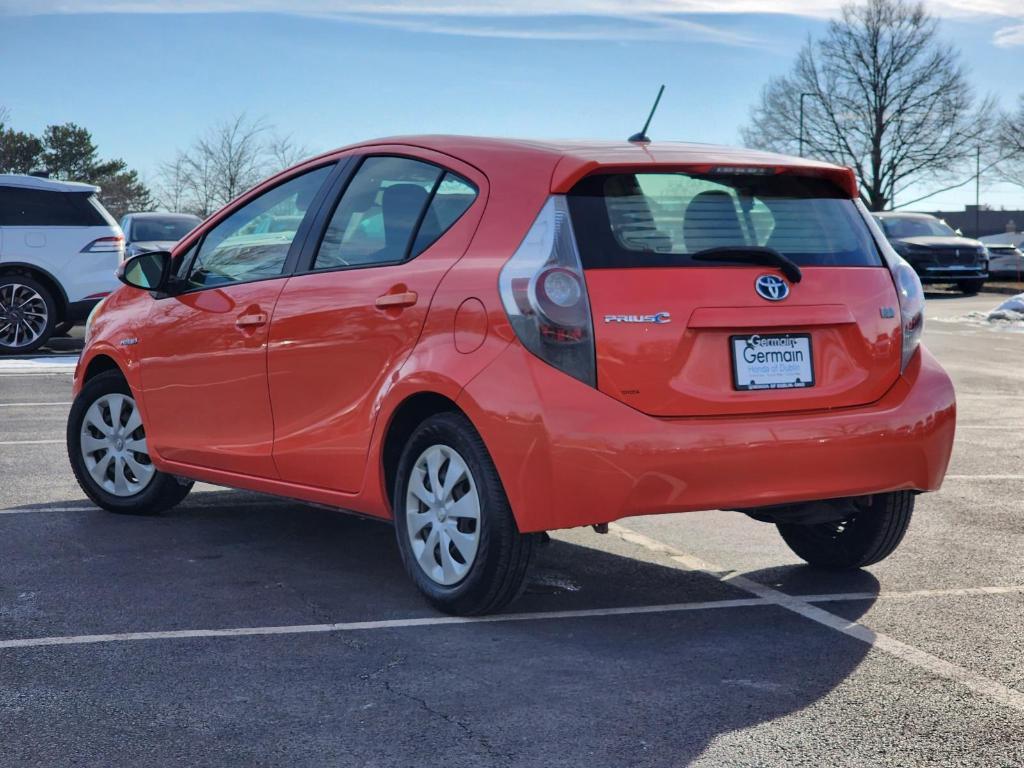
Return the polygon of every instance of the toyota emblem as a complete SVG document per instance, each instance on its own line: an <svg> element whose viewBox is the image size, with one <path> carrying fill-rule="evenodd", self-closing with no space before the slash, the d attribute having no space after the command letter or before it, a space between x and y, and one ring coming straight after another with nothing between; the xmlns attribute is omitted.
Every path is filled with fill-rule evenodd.
<svg viewBox="0 0 1024 768"><path fill-rule="evenodd" d="M789 286L784 280L774 275L768 274L764 274L757 277L755 281L755 290L761 297L769 301L780 301L786 298L789 294Z"/></svg>

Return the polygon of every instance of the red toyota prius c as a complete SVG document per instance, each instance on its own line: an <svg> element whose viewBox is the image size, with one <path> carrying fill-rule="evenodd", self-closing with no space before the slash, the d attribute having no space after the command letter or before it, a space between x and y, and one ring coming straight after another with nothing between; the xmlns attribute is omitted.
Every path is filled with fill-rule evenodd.
<svg viewBox="0 0 1024 768"><path fill-rule="evenodd" d="M915 271L893 251L860 201L851 170L808 160L744 150L679 143L555 142L419 135L370 141L316 157L269 179L213 215L169 252L142 253L121 265L122 286L93 312L76 374L67 437L70 462L86 496L113 513L158 513L184 500L194 480L279 495L393 521L403 562L416 586L438 609L459 615L497 611L519 594L541 532L650 514L725 508L775 525L790 549L813 566L856 569L879 561L896 549L908 526L917 493L939 489L949 461L955 426L955 396L949 377L921 343L925 297Z"/></svg>

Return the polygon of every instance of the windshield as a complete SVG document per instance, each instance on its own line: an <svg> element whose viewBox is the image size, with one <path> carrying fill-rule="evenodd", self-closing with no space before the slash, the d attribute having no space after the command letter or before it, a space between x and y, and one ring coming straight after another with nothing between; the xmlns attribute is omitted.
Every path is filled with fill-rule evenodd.
<svg viewBox="0 0 1024 768"><path fill-rule="evenodd" d="M166 218L155 218L137 219L132 222L130 236L130 240L134 242L161 241L178 241L200 223L200 219L194 218L170 217Z"/></svg>
<svg viewBox="0 0 1024 768"><path fill-rule="evenodd" d="M928 236L956 237L955 231L940 219L911 217L902 218L892 217L884 217L879 220L887 237L896 239L913 237Z"/></svg>
<svg viewBox="0 0 1024 768"><path fill-rule="evenodd" d="M881 261L869 230L853 202L825 180L787 175L731 173L711 174L657 173L596 175L585 178L569 195L570 210L584 268L676 266L715 267L712 263L691 258L708 249L772 248L800 266L881 266Z"/></svg>

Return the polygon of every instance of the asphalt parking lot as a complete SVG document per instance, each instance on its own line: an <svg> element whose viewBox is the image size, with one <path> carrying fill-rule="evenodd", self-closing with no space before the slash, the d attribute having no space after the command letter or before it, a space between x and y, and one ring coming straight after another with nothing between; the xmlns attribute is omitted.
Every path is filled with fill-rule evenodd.
<svg viewBox="0 0 1024 768"><path fill-rule="evenodd" d="M531 766L1012 766L1024 764L1024 364L1024 332L963 319L968 313L993 308L1003 297L981 296L931 295L925 341L951 373L958 387L959 427L950 475L942 492L920 497L909 534L891 559L862 572L837 576L800 565L771 527L730 512L708 512L624 520L604 537L587 530L556 532L536 563L526 595L505 614L478 620L442 618L421 601L401 569L391 527L282 500L199 485L182 506L159 518L118 517L93 508L77 489L63 447L75 340L60 343L45 359L0 361L0 765Z"/></svg>

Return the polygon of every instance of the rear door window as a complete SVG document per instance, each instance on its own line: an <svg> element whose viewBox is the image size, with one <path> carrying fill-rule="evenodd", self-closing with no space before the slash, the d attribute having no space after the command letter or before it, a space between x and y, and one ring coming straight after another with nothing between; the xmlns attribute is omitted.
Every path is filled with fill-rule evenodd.
<svg viewBox="0 0 1024 768"><path fill-rule="evenodd" d="M74 227L93 226L115 226L114 222L100 205L93 194L86 192L61 192L0 185L0 226L18 226L39 227L62 226Z"/></svg>
<svg viewBox="0 0 1024 768"><path fill-rule="evenodd" d="M416 257L444 234L472 204L478 192L471 183L459 176L433 164L405 157L373 156L365 159L347 187L331 216L313 265L314 270L350 268L394 264Z"/></svg>
<svg viewBox="0 0 1024 768"><path fill-rule="evenodd" d="M693 254L715 248L760 246L774 249L801 266L882 266L882 261L868 229L852 201L825 180L793 176L732 173L705 174L651 173L643 174L602 174L584 178L569 195L570 210L584 268L683 266L714 266L708 262L693 260Z"/></svg>
<svg viewBox="0 0 1024 768"><path fill-rule="evenodd" d="M444 234L468 209L476 199L477 190L469 181L451 172L446 172L435 192L416 237L410 255L410 259L425 250Z"/></svg>

